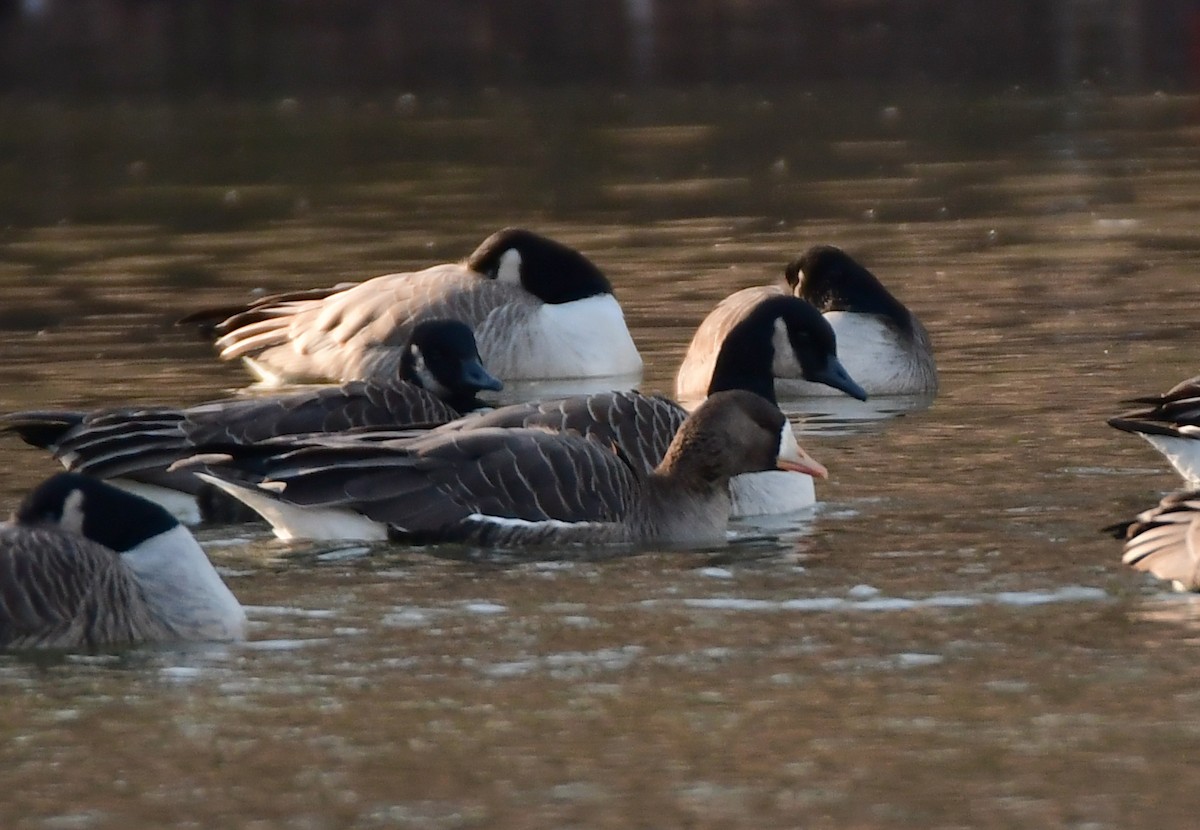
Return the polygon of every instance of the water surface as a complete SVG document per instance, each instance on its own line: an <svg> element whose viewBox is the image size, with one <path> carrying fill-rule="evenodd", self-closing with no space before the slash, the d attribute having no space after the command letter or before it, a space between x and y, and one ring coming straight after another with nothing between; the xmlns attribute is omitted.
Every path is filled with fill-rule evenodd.
<svg viewBox="0 0 1200 830"><path fill-rule="evenodd" d="M273 106L75 107L7 103L0 117L0 410L204 400L236 391L248 377L172 320L191 309L243 299L252 291L319 286L462 257L498 226L527 225L582 249L611 276L647 365L641 387L666 391L696 323L728 292L779 278L785 262L813 243L839 244L862 260L927 323L937 349L943 388L933 405L898 414L845 401L785 401L809 450L832 470L814 512L738 529L732 545L692 553L560 551L504 556L471 549L282 545L259 527L206 529L201 536L253 620L250 643L1 661L0 825L32 828L185 827L1064 827L1191 826L1200 801L1189 759L1200 750L1195 671L1200 605L1119 566L1119 545L1097 530L1148 506L1177 483L1152 449L1103 425L1125 396L1160 391L1197 371L1194 315L1200 171L1196 100L1155 96L1120 99L959 98L929 94L909 101L782 90L765 93L508 96L408 103L285 101ZM55 466L36 450L0 440L0 500L7 507Z"/></svg>

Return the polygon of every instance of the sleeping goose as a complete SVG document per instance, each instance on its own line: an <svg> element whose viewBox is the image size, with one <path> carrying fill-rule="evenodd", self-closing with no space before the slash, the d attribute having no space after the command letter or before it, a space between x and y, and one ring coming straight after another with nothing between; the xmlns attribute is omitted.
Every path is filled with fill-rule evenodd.
<svg viewBox="0 0 1200 830"><path fill-rule="evenodd" d="M1133 399L1129 403L1141 403L1143 407L1108 420L1109 424L1115 428L1141 436L1166 457L1183 478L1193 485L1200 485L1200 375L1181 382L1164 394Z"/></svg>
<svg viewBox="0 0 1200 830"><path fill-rule="evenodd" d="M785 271L787 285L754 287L738 291L721 301L698 327L676 378L676 394L683 398L697 397L707 388L721 343L731 328L761 303L789 292L810 302L823 313L836 334L839 356L848 371L869 395L933 394L937 388L937 374L928 333L918 319L884 287L874 275L838 248L817 245L789 264ZM784 360L775 366L776 377L788 380L782 390L789 395L831 395L830 387L803 381L799 367Z"/></svg>
<svg viewBox="0 0 1200 830"><path fill-rule="evenodd" d="M28 444L49 449L67 469L103 479L157 502L185 523L250 517L229 512L225 501L191 473L167 473L170 464L193 453L198 445L216 443L249 443L280 435L316 432L338 432L356 428L430 426L454 420L464 412L482 406L476 395L482 390L500 390L503 385L483 368L472 332L464 323L452 320L426 320L414 327L399 364L399 378L391 381L355 381L336 388L311 389L280 396L244 398L216 401L186 408L152 407L101 410L92 412L52 411L19 412L0 417L0 429L18 433Z"/></svg>
<svg viewBox="0 0 1200 830"><path fill-rule="evenodd" d="M1133 522L1113 527L1126 541L1122 561L1138 570L1148 572L1161 579L1171 581L1177 590L1200 590L1200 491L1191 490L1178 492L1167 496L1155 507L1141 513Z"/></svg>
<svg viewBox="0 0 1200 830"><path fill-rule="evenodd" d="M462 320L473 329L486 365L503 379L543 379L624 375L640 372L642 363L606 276L582 254L560 243L522 229L508 228L491 235L462 263L436 265L421 271L380 276L360 283L264 297L234 312L216 326L221 359L242 358L264 384L320 379L344 381L395 376L411 326L423 319L445 317ZM230 312L226 309L192 315L188 320L197 322Z"/></svg>
<svg viewBox="0 0 1200 830"><path fill-rule="evenodd" d="M789 361L800 366L804 377L825 384L862 400L867 396L839 362L831 328L813 306L792 296L778 295L759 304L730 330L723 340L706 393L710 394L732 389L749 390L776 404L773 370L786 352ZM688 415L684 407L662 396L625 391L573 396L554 400L511 405L447 424L436 431L451 432L494 427L533 427L574 432L618 445L626 457L647 472L658 466L672 440ZM738 517L788 513L811 506L816 499L812 476L784 471L766 471L736 476L731 483L732 515ZM811 472L824 477L825 468L813 461Z"/></svg>
<svg viewBox="0 0 1200 830"><path fill-rule="evenodd" d="M193 460L204 464L204 476L260 512L283 539L318 536L334 522L338 538L399 538L416 542L455 541L504 546L546 543L643 543L697 545L724 542L729 513L728 481L735 474L776 468L812 472L812 466L795 441L785 416L772 403L753 393L735 390L714 394L693 413L675 435L661 463L649 474L611 443L575 434L532 428L483 428L454 433L433 433L414 441L381 442L331 436L297 449L291 442L230 448L228 455L206 455Z"/></svg>
<svg viewBox="0 0 1200 830"><path fill-rule="evenodd" d="M8 524L0 525L0 647L14 649L39 648L91 648L149 641L242 639L245 632L245 613L190 533L158 506L90 477L60 472L29 493Z"/></svg>

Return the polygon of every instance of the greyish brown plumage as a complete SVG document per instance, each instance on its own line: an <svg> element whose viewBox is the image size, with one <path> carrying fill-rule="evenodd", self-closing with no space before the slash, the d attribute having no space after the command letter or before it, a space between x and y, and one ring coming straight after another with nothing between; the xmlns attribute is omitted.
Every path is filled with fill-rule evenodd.
<svg viewBox="0 0 1200 830"><path fill-rule="evenodd" d="M239 639L244 636L245 614L190 533L159 507L100 481L62 472L32 490L8 524L0 525L0 647L11 649L44 648L70 649L125 645L146 641Z"/></svg>
<svg viewBox="0 0 1200 830"><path fill-rule="evenodd" d="M461 320L473 328L487 366L504 379L536 379L625 375L641 371L641 362L607 278L582 254L557 242L522 229L506 228L487 238L465 262L437 265L418 272L390 274L325 290L295 292L265 297L240 310L222 309L191 316L194 322L229 315L215 326L221 359L243 359L261 380L271 383L324 379L341 381L394 375L410 328L421 320L437 317Z"/></svg>
<svg viewBox="0 0 1200 830"><path fill-rule="evenodd" d="M206 474L263 513L284 538L321 535L314 524L324 512L352 515L408 539L470 541L491 546L560 542L625 542L691 545L723 542L729 514L728 479L740 473L780 468L810 472L783 415L775 405L757 395L739 390L714 394L692 414L674 436L661 463L650 473L609 441L534 428L483 428L430 435L415 441L377 442L331 438L297 449L287 445L232 448L228 456L205 457Z"/></svg>
<svg viewBox="0 0 1200 830"><path fill-rule="evenodd" d="M0 416L0 430L16 432L28 443L51 450L66 469L102 479L115 480L166 507L184 522L194 523L203 519L228 521L239 517L204 490L210 489L190 473L166 471L172 463L193 454L199 445L251 443L282 435L309 433L340 433L356 429L429 427L457 419L464 411L483 405L474 397L482 390L499 390L503 385L483 368L471 329L459 321L433 320L418 324L408 342L398 377L387 381L354 381L335 388L310 389L285 395L234 398L187 407L149 407L100 410L91 413L64 411L29 411Z"/></svg>
<svg viewBox="0 0 1200 830"><path fill-rule="evenodd" d="M1122 561L1138 570L1148 572L1161 579L1168 580L1181 590L1200 590L1200 490L1185 490L1165 496L1158 505L1139 514L1134 521L1114 527L1126 540Z"/></svg>

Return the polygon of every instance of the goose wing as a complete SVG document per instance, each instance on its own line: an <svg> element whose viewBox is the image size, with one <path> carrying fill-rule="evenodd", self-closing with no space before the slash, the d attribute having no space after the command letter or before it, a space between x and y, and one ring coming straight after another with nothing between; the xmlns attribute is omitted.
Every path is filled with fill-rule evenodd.
<svg viewBox="0 0 1200 830"><path fill-rule="evenodd" d="M111 410L84 415L77 413L16 413L8 418L5 427L39 439L54 434L54 443L43 443L67 469L100 478L131 478L169 483L162 475L168 466L193 454L198 446L253 443L282 435L309 433L334 433L371 428L428 427L455 419L459 414L435 395L418 386L400 381L388 384L364 382L270 398L247 398L218 401L184 409L165 407Z"/></svg>
<svg viewBox="0 0 1200 830"><path fill-rule="evenodd" d="M537 429L482 428L455 434L428 436L419 440L393 444L347 439L330 439L294 450L263 444L233 449L221 458L203 458L208 473L242 486L256 486L291 504L311 507L349 509L412 534L431 534L450 539L481 523L613 523L628 515L638 484L638 475L614 449L595 440Z"/></svg>
<svg viewBox="0 0 1200 830"><path fill-rule="evenodd" d="M513 405L457 420L437 429L441 433L460 433L481 428L537 428L566 433L574 433L618 448L637 469L648 473L661 462L671 441L687 416L687 412L678 404L660 395L645 395L633 390L572 396L553 400Z"/></svg>
<svg viewBox="0 0 1200 830"><path fill-rule="evenodd" d="M312 298L284 296L276 302L260 301L244 315L234 315L219 327L225 333L215 342L223 359L254 358L287 378L318 377L348 380L393 372L399 363L399 353L417 320L438 317L459 319L476 330L495 307L512 298L515 287L490 280L462 265L440 265L418 272L386 275Z"/></svg>
<svg viewBox="0 0 1200 830"><path fill-rule="evenodd" d="M1139 570L1148 572L1162 579L1170 580L1189 590L1200 588L1200 491L1190 490L1167 495L1157 506L1140 514L1126 529L1126 542L1122 561Z"/></svg>
<svg viewBox="0 0 1200 830"><path fill-rule="evenodd" d="M1122 431L1170 437L1188 437L1200 439L1200 375L1182 382L1164 394L1132 399L1129 403L1139 403L1145 405L1108 420L1110 425Z"/></svg>
<svg viewBox="0 0 1200 830"><path fill-rule="evenodd" d="M116 553L86 539L52 528L12 526L0 528L0 646L11 648L51 647L64 648L126 643L149 638L161 628L147 608L133 576Z"/></svg>

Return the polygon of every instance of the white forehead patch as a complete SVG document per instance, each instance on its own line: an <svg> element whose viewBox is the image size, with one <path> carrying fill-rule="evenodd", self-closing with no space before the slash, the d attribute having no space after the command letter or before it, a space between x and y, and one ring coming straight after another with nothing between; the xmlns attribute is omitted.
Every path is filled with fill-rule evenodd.
<svg viewBox="0 0 1200 830"><path fill-rule="evenodd" d="M521 279L522 258L520 252L514 248L506 251L500 258L499 266L497 270L497 281L519 286Z"/></svg>
<svg viewBox="0 0 1200 830"><path fill-rule="evenodd" d="M59 522L60 527L65 531L79 535L83 535L84 515L84 494L82 490L76 489L70 492L64 501L61 516Z"/></svg>

